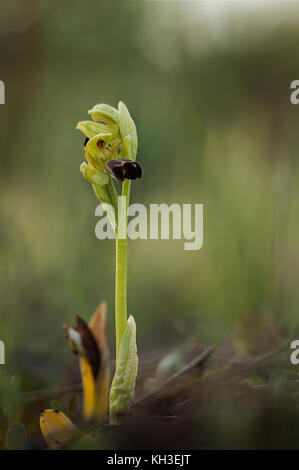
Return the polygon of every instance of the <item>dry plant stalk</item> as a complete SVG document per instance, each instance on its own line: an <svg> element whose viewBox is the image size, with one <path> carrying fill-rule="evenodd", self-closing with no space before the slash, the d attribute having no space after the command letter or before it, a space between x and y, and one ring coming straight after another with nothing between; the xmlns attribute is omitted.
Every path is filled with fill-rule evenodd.
<svg viewBox="0 0 299 470"><path fill-rule="evenodd" d="M108 350L106 338L106 314L107 308L105 302L102 302L92 317L88 326L78 315L76 318L77 324L76 328L64 325L67 332L67 338L71 348L75 354L79 357L81 376L83 386L84 416L86 420L93 418L103 420L107 417L109 402L110 372L108 356Z"/></svg>

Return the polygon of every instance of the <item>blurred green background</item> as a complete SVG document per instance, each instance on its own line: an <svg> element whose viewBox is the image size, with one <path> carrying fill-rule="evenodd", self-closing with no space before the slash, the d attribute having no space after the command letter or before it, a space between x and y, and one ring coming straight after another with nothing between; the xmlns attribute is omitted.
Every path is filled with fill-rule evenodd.
<svg viewBox="0 0 299 470"><path fill-rule="evenodd" d="M0 2L0 23L1 78L6 84L6 104L0 107L1 170L0 178L0 338L6 344L6 373L17 377L22 391L67 381L67 369L75 363L66 345L61 323L73 323L76 312L87 320L101 299L108 300L108 331L112 357L114 348L114 242L96 240L95 233L97 199L78 170L83 158L83 137L75 128L77 121L87 119L86 110L99 101L116 106L120 99L127 104L137 126L139 141L138 158L144 169L144 179L133 184L132 201L143 203L204 203L204 245L200 251L184 251L183 241L129 241L129 310L137 320L139 350L143 353L161 348L170 349L192 335L205 343L221 344L227 336L236 338L242 350L255 352L298 332L299 247L298 243L299 163L299 108L290 103L290 81L299 78L298 62L299 42L299 5L293 3L247 4L236 2L177 2L70 0Z"/></svg>

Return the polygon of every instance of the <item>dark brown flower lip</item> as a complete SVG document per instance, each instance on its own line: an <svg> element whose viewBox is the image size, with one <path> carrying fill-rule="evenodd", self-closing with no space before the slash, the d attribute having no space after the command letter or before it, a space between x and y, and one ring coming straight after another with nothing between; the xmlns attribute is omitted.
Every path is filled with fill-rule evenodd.
<svg viewBox="0 0 299 470"><path fill-rule="evenodd" d="M116 160L111 160L107 163L106 167L110 173L117 181L122 182L126 179L133 180L137 179L142 177L143 171L141 165L138 163L129 159L114 159Z"/></svg>

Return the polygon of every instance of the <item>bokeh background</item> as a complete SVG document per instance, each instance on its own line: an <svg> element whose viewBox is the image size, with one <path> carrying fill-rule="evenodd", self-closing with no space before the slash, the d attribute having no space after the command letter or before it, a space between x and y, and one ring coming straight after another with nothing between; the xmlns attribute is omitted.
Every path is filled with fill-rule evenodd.
<svg viewBox="0 0 299 470"><path fill-rule="evenodd" d="M298 30L299 6L296 2L208 2L61 0L1 0L0 25L1 78L6 84L6 104L0 107L1 172L0 180L0 338L6 344L6 366L0 366L2 406L12 389L22 392L68 382L68 369L74 366L60 325L65 322L73 323L76 312L87 321L101 299L108 301L108 332L112 357L114 348L114 245L112 241L98 241L94 234L96 197L78 170L83 157L83 137L75 128L77 121L87 119L86 110L99 101L115 105L121 100L127 104L136 123L139 137L138 158L144 169L144 178L132 185L132 201L143 203L204 203L204 245L200 251L184 251L183 241L159 241L141 240L129 242L129 312L135 315L138 328L138 343L141 354L172 349L192 336L205 344L219 345L231 337L239 353L260 352L298 332L299 271L298 218L299 190L299 108L290 103L290 82L298 78L299 34Z"/></svg>

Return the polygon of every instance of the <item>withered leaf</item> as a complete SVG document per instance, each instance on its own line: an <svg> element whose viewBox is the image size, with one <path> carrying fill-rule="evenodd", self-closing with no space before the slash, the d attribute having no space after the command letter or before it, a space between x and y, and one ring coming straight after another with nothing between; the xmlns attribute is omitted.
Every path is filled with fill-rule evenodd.
<svg viewBox="0 0 299 470"><path fill-rule="evenodd" d="M86 357L92 368L94 378L96 379L98 374L101 360L99 350L95 339L91 331L86 323L82 318L76 315L77 330L81 337Z"/></svg>

